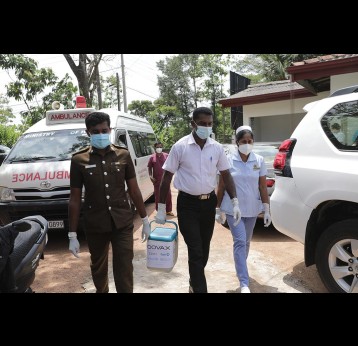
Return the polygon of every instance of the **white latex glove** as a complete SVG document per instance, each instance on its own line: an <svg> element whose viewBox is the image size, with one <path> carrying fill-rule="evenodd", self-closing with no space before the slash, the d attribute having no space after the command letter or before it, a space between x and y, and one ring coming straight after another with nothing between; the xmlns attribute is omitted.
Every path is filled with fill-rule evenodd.
<svg viewBox="0 0 358 346"><path fill-rule="evenodd" d="M80 257L79 254L80 246L79 242L77 238L77 233L75 232L70 232L68 233L69 241L69 249L72 254L76 257L78 258Z"/></svg>
<svg viewBox="0 0 358 346"><path fill-rule="evenodd" d="M271 221L270 211L270 208L268 203L263 203L264 209L264 227L268 227L271 223L272 219Z"/></svg>
<svg viewBox="0 0 358 346"><path fill-rule="evenodd" d="M236 221L235 221L233 225L236 226L238 225L241 219L241 211L240 211L238 198L233 198L231 200L233 207L233 216Z"/></svg>
<svg viewBox="0 0 358 346"><path fill-rule="evenodd" d="M142 242L146 242L144 241L148 240L150 233L151 233L150 226L148 218L148 216L147 216L143 218L142 219L143 226L142 229Z"/></svg>
<svg viewBox="0 0 358 346"><path fill-rule="evenodd" d="M164 224L166 221L166 204L162 203L158 203L158 211L155 217L155 222L159 224Z"/></svg>
<svg viewBox="0 0 358 346"><path fill-rule="evenodd" d="M216 208L216 213L215 218L216 222L221 223L219 224L224 224L226 220L226 216L224 212L222 212L220 208Z"/></svg>

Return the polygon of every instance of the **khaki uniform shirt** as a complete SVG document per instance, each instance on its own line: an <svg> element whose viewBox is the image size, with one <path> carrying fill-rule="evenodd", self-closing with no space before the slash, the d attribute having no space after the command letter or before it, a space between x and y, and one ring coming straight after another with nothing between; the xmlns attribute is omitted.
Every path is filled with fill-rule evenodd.
<svg viewBox="0 0 358 346"><path fill-rule="evenodd" d="M85 230L89 233L100 233L112 231L111 218L114 221L116 228L121 228L129 225L133 223L133 215L125 191L125 181L134 178L136 175L132 160L127 149L112 144L103 157L97 152L96 148L88 147L74 154L71 159L70 178L70 186L76 188L85 188L85 195L83 209Z"/></svg>

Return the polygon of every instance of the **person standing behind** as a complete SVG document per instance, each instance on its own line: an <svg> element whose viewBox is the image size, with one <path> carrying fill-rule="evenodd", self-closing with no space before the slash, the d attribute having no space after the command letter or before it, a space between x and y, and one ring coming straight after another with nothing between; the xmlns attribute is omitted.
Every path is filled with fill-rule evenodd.
<svg viewBox="0 0 358 346"><path fill-rule="evenodd" d="M343 132L341 130L341 126L337 123L333 123L331 127L331 130L334 135L336 138L341 144L345 144L345 136Z"/></svg>
<svg viewBox="0 0 358 346"><path fill-rule="evenodd" d="M176 173L174 179L174 187L179 190L177 200L177 214L180 231L188 248L189 279L189 292L198 293L207 293L207 284L204 270L209 257L210 243L212 237L215 221L215 210L217 202L217 197L215 193L217 171L220 171L227 190L230 196L236 222L240 221L240 211L234 183L229 170L230 166L225 154L223 146L209 137L212 132L213 114L209 108L201 107L193 111L191 124L193 131L188 135L183 137L174 144L163 167L164 172L160 187L158 210L155 221L160 224L164 224L166 219L165 208L165 202L173 175Z"/></svg>
<svg viewBox="0 0 358 346"><path fill-rule="evenodd" d="M126 147L122 147L111 144L110 139L110 118L108 114L101 112L91 112L85 120L87 133L90 137L91 146L73 154L71 161L70 178L69 222L69 249L75 257L79 257L79 243L77 239L77 231L81 207L82 188L85 187L85 192L83 210L85 232L91 257L91 271L93 280L97 293L109 293L108 278L108 258L109 244L112 243L113 261L113 274L117 293L133 293L133 215L126 195L125 184L127 184L128 192L140 215L143 223L142 234L142 241L146 241L150 233L150 227L142 196L137 183L135 171L131 157Z"/></svg>
<svg viewBox="0 0 358 346"><path fill-rule="evenodd" d="M236 272L240 282L240 287L241 293L250 293L249 284L249 277L247 265L247 258L249 253L250 243L258 214L264 209L264 226L267 227L271 224L271 219L269 207L269 199L267 190L266 179L267 171L263 157L252 152L254 137L250 126L240 126L236 132L236 143L238 146L238 151L228 154L229 160L231 167L230 171L236 187L236 191L241 207L241 221L237 224L235 223L234 214L227 191L225 191L224 181L224 177L220 176L217 194L218 200L216 212L216 221L224 224L226 219L230 228L234 240L233 249Z"/></svg>
<svg viewBox="0 0 358 346"><path fill-rule="evenodd" d="M163 174L163 169L162 167L168 156L168 154L162 152L163 146L161 142L155 142L154 147L156 153L151 156L148 162L148 172L151 180L154 186L155 203L155 207L158 212L159 189L161 181ZM172 198L170 188L166 200L166 215L173 216L172 207Z"/></svg>

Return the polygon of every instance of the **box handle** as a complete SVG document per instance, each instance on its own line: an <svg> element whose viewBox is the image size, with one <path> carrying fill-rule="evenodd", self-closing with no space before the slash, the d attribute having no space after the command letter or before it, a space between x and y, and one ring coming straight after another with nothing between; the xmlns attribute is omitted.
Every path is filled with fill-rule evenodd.
<svg viewBox="0 0 358 346"><path fill-rule="evenodd" d="M167 224L165 223L170 223L174 225L177 233L178 233L178 226L176 222L168 220L166 220L166 221L163 225ZM152 220L149 225L150 225L151 231L152 232L151 224L154 222L156 223L155 220Z"/></svg>

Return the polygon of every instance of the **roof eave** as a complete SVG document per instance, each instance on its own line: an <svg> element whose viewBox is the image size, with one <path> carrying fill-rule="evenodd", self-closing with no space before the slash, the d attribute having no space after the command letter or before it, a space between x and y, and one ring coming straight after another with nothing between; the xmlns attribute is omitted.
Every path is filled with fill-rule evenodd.
<svg viewBox="0 0 358 346"><path fill-rule="evenodd" d="M295 66L291 66L286 69L287 73L291 75L291 82L293 82L301 80L310 79L328 76L356 72L358 72L358 57L350 57L352 58L337 59L329 61L319 62L308 64Z"/></svg>
<svg viewBox="0 0 358 346"><path fill-rule="evenodd" d="M234 107L254 104L272 102L277 101L288 100L292 98L296 99L297 98L309 97L314 96L311 92L305 89L301 89L297 90L289 91L284 91L270 94L266 94L250 96L237 98L230 98L222 99L218 101L224 108L229 107Z"/></svg>

